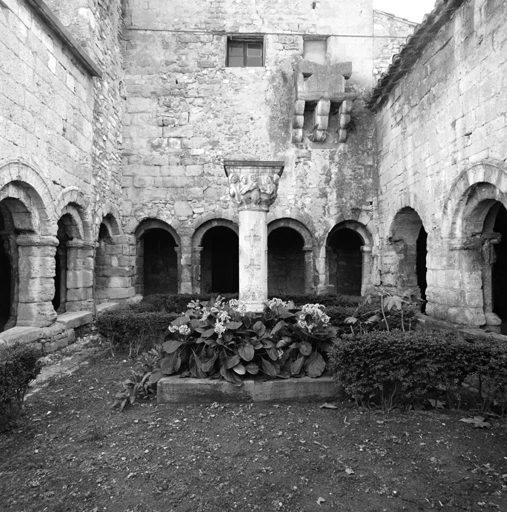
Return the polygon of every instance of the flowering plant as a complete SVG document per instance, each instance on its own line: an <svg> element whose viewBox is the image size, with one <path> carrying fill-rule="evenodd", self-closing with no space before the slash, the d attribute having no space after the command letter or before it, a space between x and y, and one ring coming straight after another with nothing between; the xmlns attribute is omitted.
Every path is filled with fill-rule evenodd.
<svg viewBox="0 0 507 512"><path fill-rule="evenodd" d="M181 372L182 376L190 376L198 378L219 377L240 386L245 376L262 373L272 378L286 378L307 375L314 378L318 377L325 371L328 351L336 332L329 324L329 318L324 312L324 306L317 304L306 304L301 309L295 308L293 303L275 299L268 301L263 314L247 312L244 304L235 299L227 301L219 297L208 302L193 301L188 304L187 311L170 324L163 348L163 356L150 377L150 383L154 383L164 376Z"/></svg>

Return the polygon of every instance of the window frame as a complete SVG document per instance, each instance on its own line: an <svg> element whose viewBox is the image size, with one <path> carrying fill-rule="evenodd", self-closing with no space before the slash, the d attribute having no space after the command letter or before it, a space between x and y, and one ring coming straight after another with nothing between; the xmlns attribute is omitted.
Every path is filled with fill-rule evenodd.
<svg viewBox="0 0 507 512"><path fill-rule="evenodd" d="M264 35L242 34L240 35L228 35L225 44L226 53L225 66L228 68L260 68L265 67L265 39ZM229 60L230 54L229 56L230 43L242 43L243 47L243 66L231 66ZM253 66L247 64L248 55L247 54L248 47L246 46L249 44L260 44L262 53L261 58L261 64Z"/></svg>

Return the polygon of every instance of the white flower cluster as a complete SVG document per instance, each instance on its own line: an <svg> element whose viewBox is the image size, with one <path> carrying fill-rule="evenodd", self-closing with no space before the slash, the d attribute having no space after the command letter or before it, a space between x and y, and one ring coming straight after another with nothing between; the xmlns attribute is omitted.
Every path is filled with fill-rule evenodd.
<svg viewBox="0 0 507 512"><path fill-rule="evenodd" d="M321 324L325 326L328 324L330 319L329 316L324 313L325 306L318 304L307 304L303 306L301 311L298 315L298 324L301 328L306 329L310 332L317 326ZM309 323L306 320L307 316L311 316L313 322Z"/></svg>
<svg viewBox="0 0 507 512"><path fill-rule="evenodd" d="M246 314L246 305L242 302L236 299L231 299L228 304L231 309L243 315Z"/></svg>
<svg viewBox="0 0 507 512"><path fill-rule="evenodd" d="M182 335L186 336L187 335L191 334L191 329L186 325L182 325L178 327L176 326L170 325L168 328L169 332L173 333L178 332Z"/></svg>
<svg viewBox="0 0 507 512"><path fill-rule="evenodd" d="M268 301L268 307L271 309L281 307L286 308L288 307L288 303L278 298L274 298Z"/></svg>

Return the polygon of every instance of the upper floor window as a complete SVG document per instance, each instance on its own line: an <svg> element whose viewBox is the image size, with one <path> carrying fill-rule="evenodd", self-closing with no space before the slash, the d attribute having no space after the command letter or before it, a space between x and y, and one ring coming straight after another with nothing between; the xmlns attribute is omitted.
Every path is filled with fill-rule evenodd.
<svg viewBox="0 0 507 512"><path fill-rule="evenodd" d="M262 67L264 64L264 42L262 37L245 37L229 36L227 40L227 67Z"/></svg>

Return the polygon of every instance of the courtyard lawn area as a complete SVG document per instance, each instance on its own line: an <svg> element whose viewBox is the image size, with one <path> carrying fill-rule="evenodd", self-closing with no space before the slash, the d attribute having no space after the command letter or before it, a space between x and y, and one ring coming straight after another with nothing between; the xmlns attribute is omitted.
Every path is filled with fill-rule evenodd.
<svg viewBox="0 0 507 512"><path fill-rule="evenodd" d="M359 408L346 401L336 401L337 409L320 408L320 403L296 404L226 404L159 406L154 402L139 403L123 412L110 408L113 396L120 387L115 384L128 376L131 363L119 357L101 356L82 367L73 375L53 380L48 386L29 398L20 424L12 431L0 434L0 511L100 512L265 511L425 511L429 510L470 511L507 510L507 421L491 420L491 428L477 428L459 419L474 416L473 412L421 411L384 413Z"/></svg>

